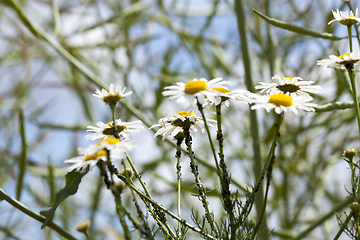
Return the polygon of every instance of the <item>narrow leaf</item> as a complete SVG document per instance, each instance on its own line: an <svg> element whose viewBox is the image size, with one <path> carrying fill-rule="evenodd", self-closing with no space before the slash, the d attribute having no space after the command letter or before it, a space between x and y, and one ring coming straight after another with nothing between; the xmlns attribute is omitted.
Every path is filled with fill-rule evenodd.
<svg viewBox="0 0 360 240"><path fill-rule="evenodd" d="M261 13L255 9L253 9L253 13L254 12L269 23L274 26L291 31L296 33L313 36L314 37L327 39L334 40L340 40L343 38L341 38L329 33L319 33L306 28L301 27L290 23L281 21L273 18L271 18Z"/></svg>
<svg viewBox="0 0 360 240"><path fill-rule="evenodd" d="M25 134L25 130L23 114L21 109L20 108L19 115L19 119L20 131L22 147L21 154L19 161L19 172L16 189L16 199L19 200L20 200L21 193L23 185L23 180L26 168L26 161L27 147Z"/></svg>
<svg viewBox="0 0 360 240"><path fill-rule="evenodd" d="M68 173L65 177L66 181L66 183L65 187L58 192L55 196L55 200L53 205L51 206L46 207L41 211L41 215L46 216L48 216L47 220L44 222L41 228L43 229L49 223L50 223L54 215L55 211L61 202L63 201L70 196L75 194L77 192L79 184L80 184L82 177L86 175L89 170L88 168L85 172L78 172L74 169L73 171Z"/></svg>

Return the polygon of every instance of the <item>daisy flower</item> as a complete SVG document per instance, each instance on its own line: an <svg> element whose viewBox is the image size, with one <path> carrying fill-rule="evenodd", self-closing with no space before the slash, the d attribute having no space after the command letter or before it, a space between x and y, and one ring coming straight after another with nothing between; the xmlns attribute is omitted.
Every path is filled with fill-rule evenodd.
<svg viewBox="0 0 360 240"><path fill-rule="evenodd" d="M100 161L107 161L107 153L109 152L110 157L111 161L119 161L125 157L125 152L133 149L135 147L128 141L120 141L120 139L114 138L106 138L108 139L101 140L98 144L90 146L86 148L78 148L79 156L64 161L64 163L69 163L74 164L68 168L68 172L75 170L80 172L84 172L90 166L90 170Z"/></svg>
<svg viewBox="0 0 360 240"><path fill-rule="evenodd" d="M126 87L125 87L121 90L119 85L118 84L115 89L115 86L112 84L110 84L109 89L109 91L102 89L101 91L98 89L96 89L95 94L92 95L99 98L100 98L107 104L111 106L115 106L117 102L123 98L132 94L132 91L125 93Z"/></svg>
<svg viewBox="0 0 360 240"><path fill-rule="evenodd" d="M332 13L335 19L330 21L328 24L329 25L334 22L337 21L342 24L345 25L350 26L355 24L358 22L360 22L360 18L358 16L358 8L356 8L355 14L351 11L350 10L350 14L346 11L339 11L339 9L337 9L336 13L333 9L332 12Z"/></svg>
<svg viewBox="0 0 360 240"><path fill-rule="evenodd" d="M309 103L313 98L305 95L297 96L291 96L284 94L265 95L251 94L253 106L252 105L250 109L264 109L268 112L274 109L277 114L282 114L280 113L289 111L298 116L298 111L300 110L310 112L316 111L313 107L317 107L317 104Z"/></svg>
<svg viewBox="0 0 360 240"><path fill-rule="evenodd" d="M317 61L317 65L324 65L330 68L347 69L346 67L349 65L353 64L358 65L360 60L360 52L356 53L354 52L350 52L352 53L346 53L339 56L331 55L330 54L329 59L325 59L319 60Z"/></svg>
<svg viewBox="0 0 360 240"><path fill-rule="evenodd" d="M102 122L98 122L97 125L99 127L92 126L88 126L86 131L95 132L84 137L88 140L90 139L93 140L104 138L113 137L114 135L115 134L123 138L129 138L128 132L139 132L139 129L143 128L142 126L136 125L141 123L141 121L125 122L121 121L121 119L117 119L115 120L116 126L116 133L114 133L113 121L110 122L106 124Z"/></svg>
<svg viewBox="0 0 360 240"><path fill-rule="evenodd" d="M240 102L244 103L248 103L247 98L248 100L247 94L249 94L249 92L245 90L240 90L240 89L232 91L232 92L229 91L224 88L211 88L204 94L199 95L198 98L199 102L205 107L209 109L215 104L215 106L219 105L220 104L223 106L229 107L230 103L229 100L239 101ZM195 107L194 104L193 107Z"/></svg>
<svg viewBox="0 0 360 240"><path fill-rule="evenodd" d="M272 78L273 82L272 83L268 83L260 82L260 85L255 86L255 89L261 89L261 94L268 94L270 95L282 93L293 96L296 95L301 95L301 94L309 96L307 93L321 93L322 88L320 86L312 85L311 84L315 83L312 81L305 81L300 77L279 77L278 75L274 75Z"/></svg>
<svg viewBox="0 0 360 240"><path fill-rule="evenodd" d="M177 82L175 86L169 86L165 87L163 92L163 96L170 96L169 100L177 99L178 102L183 102L187 100L192 105L196 105L196 97L203 99L203 95L207 93L209 89L218 88L222 88L228 91L228 89L225 85L229 83L221 78L216 78L209 81L204 78L200 79L195 79L190 81L186 83L181 82Z"/></svg>
<svg viewBox="0 0 360 240"><path fill-rule="evenodd" d="M201 128L204 123L201 116L197 114L195 114L191 111L181 111L169 117L165 117L160 119L158 123L150 127L150 129L157 127L161 128L155 133L154 137L157 137L159 135L163 135L162 141L164 141L166 137L171 136L175 137L179 133L183 133L183 129L186 127L190 127L190 135L192 136L197 131L203 133L205 129ZM217 122L211 119L207 119L208 122ZM213 126L210 123L209 126Z"/></svg>

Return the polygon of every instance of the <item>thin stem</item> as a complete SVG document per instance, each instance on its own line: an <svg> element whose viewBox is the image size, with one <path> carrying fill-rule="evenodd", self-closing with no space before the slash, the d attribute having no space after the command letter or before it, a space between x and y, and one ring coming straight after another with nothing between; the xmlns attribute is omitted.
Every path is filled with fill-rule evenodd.
<svg viewBox="0 0 360 240"><path fill-rule="evenodd" d="M347 27L348 31L349 41L350 53L353 52L352 38L351 25L348 25Z"/></svg>
<svg viewBox="0 0 360 240"><path fill-rule="evenodd" d="M180 162L181 156L181 144L183 140L183 138L179 138L178 140L177 138L177 147L176 151L177 165L176 167L177 171L177 209L178 217L181 218L181 179L181 160ZM180 238L181 236L181 230L180 232L181 227L181 223L179 221L178 224L178 230Z"/></svg>
<svg viewBox="0 0 360 240"><path fill-rule="evenodd" d="M136 197L133 189L131 187L130 189L133 199L133 201L139 216L139 219L144 223L145 233L148 239L154 239L154 238L150 229L148 225L145 217L141 209ZM131 214L126 211L126 208L125 210L128 217L132 222L134 226L139 228L139 226L131 216ZM126 173L125 179L126 180L122 179L126 184L128 180L129 179L132 183L131 178L127 172ZM124 167L124 169L126 169L126 165L124 159L122 159L122 163ZM156 217L157 216L154 216L154 220ZM118 173L117 176L119 177ZM144 204L147 206L149 206L145 204L147 203ZM129 185L128 183L127 185Z"/></svg>
<svg viewBox="0 0 360 240"><path fill-rule="evenodd" d="M129 153L126 153L126 157L131 167L134 172L135 175L139 181L143 188L147 196L152 199L152 197L150 193L142 179L141 176L137 170L130 157L128 154ZM176 236L174 232L173 232L171 228L168 224L165 218L163 222L163 223L168 230L171 236L175 238ZM148 209L151 210L151 208Z"/></svg>
<svg viewBox="0 0 360 240"><path fill-rule="evenodd" d="M279 135L279 131L281 123L283 118L283 114L276 114L276 117L274 125L275 129L275 133L273 141L269 151L268 155L261 173L260 176L257 181L254 188L253 195L259 189L266 172L268 168L270 162L274 154L276 146L277 139Z"/></svg>
<svg viewBox="0 0 360 240"><path fill-rule="evenodd" d="M200 112L202 116L204 123L204 124L208 138L210 144L214 159L217 170L217 173L220 177L221 179L221 173L218 161L216 154L215 148L212 140L209 128L205 116L202 105L199 102L197 98L197 105Z"/></svg>
<svg viewBox="0 0 360 240"><path fill-rule="evenodd" d="M199 199L200 199L205 210L205 214L206 218L210 225L211 229L215 232L217 238L219 235L219 233L217 229L216 225L214 221L213 215L210 211L208 201L207 202L206 190L203 183L201 181L199 176L198 167L195 162L195 158L194 154L192 150L191 142L191 138L189 128L189 126L185 127L184 126L185 142L187 147L188 153L190 160L190 164L191 172L194 174L195 178L196 187L198 188L199 194Z"/></svg>
<svg viewBox="0 0 360 240"><path fill-rule="evenodd" d="M113 134L115 138L118 138L119 137L117 133L116 120L115 105L114 103L114 105L110 105L111 110L112 114L113 127L114 133L115 134Z"/></svg>
<svg viewBox="0 0 360 240"><path fill-rule="evenodd" d="M235 7L234 8L236 13L237 19L238 30L240 38L240 51L242 54L245 78L245 83L248 91L254 92L254 88L252 80L252 71L250 54L247 39L248 35L246 27L247 26L246 19L245 10L243 0L234 0ZM262 166L262 161L259 135L257 115L256 111L250 109L250 131L252 140L252 144L254 156L253 172L256 179L260 178L262 175L258 166ZM259 215L263 204L263 189L259 188L255 198L255 204L257 215ZM266 219L261 226L261 230L266 230L267 226Z"/></svg>
<svg viewBox="0 0 360 240"><path fill-rule="evenodd" d="M221 189L223 201L224 203L224 207L229 216L229 220L231 229L231 240L234 240L236 236L236 228L234 220L234 215L233 210L234 206L233 202L231 198L230 186L231 178L227 170L227 167L225 162L225 158L224 154L223 147L224 138L222 132L222 123L221 104L217 105L216 104L217 126L218 130L217 131L217 139L219 143L219 151L220 165L221 171L220 178L222 189Z"/></svg>
<svg viewBox="0 0 360 240"><path fill-rule="evenodd" d="M339 230L337 234L334 238L333 240L335 240L339 239L339 238L345 229L351 219L353 215L351 214L349 215L348 215L340 230Z"/></svg>
<svg viewBox="0 0 360 240"><path fill-rule="evenodd" d="M93 239L90 234L89 234L86 232L84 232L84 234L87 238L89 240L93 240Z"/></svg>
<svg viewBox="0 0 360 240"><path fill-rule="evenodd" d="M355 108L356 115L358 123L358 128L359 136L360 138L360 112L358 99L356 83L355 78L355 73L353 69L354 65L352 64L348 64L350 65L346 65L350 79L352 90L353 97Z"/></svg>
<svg viewBox="0 0 360 240"><path fill-rule="evenodd" d="M266 170L267 174L267 182L264 200L263 206L255 229L254 232L252 239L254 239L258 230L260 226L266 211L268 195L271 179L272 172L275 156L275 149L277 144L276 143L278 138L280 134L280 128L283 118L283 113L281 114L276 114L276 117L274 125L276 129L275 132L274 138L268 155L266 163L265 163L263 171ZM267 163L270 159L270 163L268 165Z"/></svg>
<svg viewBox="0 0 360 240"><path fill-rule="evenodd" d="M43 216L33 211L24 205L22 203L11 197L1 188L0 189L0 199L7 201L7 202L27 215L42 223L44 223L47 219ZM72 240L77 240L77 239L64 229L58 225L51 221L46 225L46 226L52 229L58 233L58 234L67 239Z"/></svg>
<svg viewBox="0 0 360 240"><path fill-rule="evenodd" d="M133 183L129 183L125 177L119 174L117 174L118 178L122 180L133 190L143 199L165 212L167 214L174 219L180 222L185 226L194 231L208 238L209 239L217 239L212 236L206 233L205 233L200 229L193 226L185 220L180 218L176 215L164 207L165 206L160 205L151 198L150 198L145 194L138 189L136 187Z"/></svg>

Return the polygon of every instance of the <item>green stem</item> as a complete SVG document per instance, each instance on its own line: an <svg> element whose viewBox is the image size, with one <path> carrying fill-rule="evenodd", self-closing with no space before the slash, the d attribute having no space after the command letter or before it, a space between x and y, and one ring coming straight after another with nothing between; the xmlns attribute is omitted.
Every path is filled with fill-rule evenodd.
<svg viewBox="0 0 360 240"><path fill-rule="evenodd" d="M131 234L128 227L126 222L125 219L125 215L123 209L122 201L121 200L121 196L119 195L117 196L115 196L115 198L116 208L119 219L124 231L124 238L127 240L131 240Z"/></svg>
<svg viewBox="0 0 360 240"><path fill-rule="evenodd" d="M217 173L219 176L221 180L221 172L218 161L215 149L211 136L209 128L205 116L202 105L200 104L198 100L197 101L198 108L202 116L204 123L204 127L205 127L208 138L210 144L214 159L217 170Z"/></svg>
<svg viewBox="0 0 360 240"><path fill-rule="evenodd" d="M154 238L150 229L148 225L145 217L141 209L136 197L133 189L131 187L130 189L133 199L133 201L137 211L138 215L140 219L144 225L145 230L145 234L148 240L149 239L154 239ZM132 222L134 226L138 229L140 229L139 226L132 217L125 209L126 213L128 217ZM129 182L133 184L131 178L127 172L125 178L126 179L122 179L128 186L130 185ZM122 163L125 170L126 169L126 165L124 159L122 159ZM156 216L154 216L154 220L156 218L157 220ZM147 207L149 206L145 203L145 204ZM118 175L117 175L118 177L120 176ZM150 208L149 211L150 213Z"/></svg>
<svg viewBox="0 0 360 240"><path fill-rule="evenodd" d="M339 230L337 234L334 238L333 240L335 240L339 239L339 238L345 229L351 219L353 215L351 214L349 215L348 215L340 230Z"/></svg>
<svg viewBox="0 0 360 240"><path fill-rule="evenodd" d="M231 230L231 240L234 240L236 237L236 225L234 221L234 214L233 210L234 208L234 204L231 198L230 185L231 178L227 170L227 166L226 166L224 154L223 147L224 138L222 132L222 123L221 104L217 105L216 104L217 126L218 130L217 131L217 139L219 143L219 151L220 165L221 171L220 178L222 190L222 196L224 204L225 211L228 213Z"/></svg>
<svg viewBox="0 0 360 240"><path fill-rule="evenodd" d="M255 229L254 232L252 239L254 239L258 230L260 226L266 211L268 195L270 185L271 177L274 161L275 155L275 151L277 140L280 134L280 127L283 119L284 113L281 114L276 114L275 123L274 122L275 130L276 128L275 133L271 147L269 151L265 165L264 165L262 177L257 182L259 185L256 185L255 190L257 186L261 187L260 186L266 170L267 174L267 182L264 201L262 209Z"/></svg>
<svg viewBox="0 0 360 240"><path fill-rule="evenodd" d="M353 69L354 65L352 63L351 65L347 65L346 67L348 71L350 79L352 90L353 97L355 108L356 115L358 123L358 128L359 136L360 138L360 112L358 99L356 83L355 78L355 73Z"/></svg>
<svg viewBox="0 0 360 240"><path fill-rule="evenodd" d="M181 218L181 163L180 159L181 157L181 144L183 140L183 138L179 138L178 140L177 138L177 147L176 151L177 165L176 167L177 171L177 209L178 217ZM181 224L182 223L178 222L178 229L179 235L181 238Z"/></svg>
<svg viewBox="0 0 360 240"><path fill-rule="evenodd" d="M199 194L199 199L200 199L205 210L205 214L207 221L208 221L213 232L215 232L217 238L219 235L219 233L215 223L213 215L210 210L209 207L208 200L207 202L206 190L203 184L200 179L199 175L198 168L195 162L195 157L192 149L191 142L191 138L189 128L189 126L185 127L184 126L185 141L187 148L191 164L190 163L191 172L194 174L195 178L196 187L198 188Z"/></svg>
<svg viewBox="0 0 360 240"><path fill-rule="evenodd" d="M44 223L47 219L43 216L31 210L24 205L22 203L11 197L1 188L0 189L0 199L6 201L14 207L18 209L27 215L42 223ZM46 225L46 226L52 229L58 233L58 234L67 239L72 240L77 240L77 239L64 229L58 225L51 221Z"/></svg>
<svg viewBox="0 0 360 240"><path fill-rule="evenodd" d="M126 153L126 157L131 167L134 172L135 175L139 181L143 188L147 196L152 199L152 197L150 193L142 179L140 175L132 161L128 153ZM163 223L168 230L170 234L172 237L176 238L176 236L174 232L173 232L171 228L168 224L167 221L164 221ZM150 206L149 209L150 210L151 210ZM155 214L154 216L156 216Z"/></svg>
<svg viewBox="0 0 360 240"><path fill-rule="evenodd" d="M118 138L119 136L117 133L116 120L115 105L114 103L114 105L110 105L111 110L112 114L112 118L113 124L114 134L113 134L115 138Z"/></svg>
<svg viewBox="0 0 360 240"><path fill-rule="evenodd" d="M245 12L243 5L243 0L235 0L235 10L237 17L237 24L241 42L240 47L240 52L242 53L244 69L245 77L245 83L248 91L254 92L254 89L252 79L252 75L251 60L247 41L248 33L247 35L246 24L247 26ZM262 160L261 153L259 136L257 115L255 110L250 110L250 131L252 139L252 143L254 156L253 172L256 179L262 176L262 175L258 166L262 166ZM260 214L263 203L263 189L259 188L255 198L255 205L258 216ZM266 218L261 226L261 230L265 231L267 228Z"/></svg>
<svg viewBox="0 0 360 240"><path fill-rule="evenodd" d="M348 31L349 41L350 53L353 52L352 38L351 25L348 25L347 27Z"/></svg>
<svg viewBox="0 0 360 240"><path fill-rule="evenodd" d="M86 232L84 232L84 234L87 238L89 240L93 240L92 236Z"/></svg>
<svg viewBox="0 0 360 240"><path fill-rule="evenodd" d="M133 183L129 183L124 176L123 176L119 174L117 176L122 180L127 183L128 186L133 190L142 198L153 205L154 206L155 206L166 213L167 214L174 219L180 222L185 226L194 231L204 236L209 239L215 239L213 240L217 239L206 233L205 233L200 229L195 227L189 223L185 220L180 218L176 215L164 207L165 206L160 205L151 198L150 198L145 194L138 189L136 187Z"/></svg>

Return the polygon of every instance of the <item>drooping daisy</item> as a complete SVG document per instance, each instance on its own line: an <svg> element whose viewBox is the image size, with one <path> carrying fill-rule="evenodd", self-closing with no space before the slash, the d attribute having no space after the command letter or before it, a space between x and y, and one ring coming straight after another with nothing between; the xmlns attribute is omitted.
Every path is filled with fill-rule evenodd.
<svg viewBox="0 0 360 240"><path fill-rule="evenodd" d="M264 95L252 94L251 96L253 105L250 109L264 109L268 112L274 109L277 114L282 114L280 113L289 111L297 115L299 110L310 112L315 111L314 107L318 105L313 103L309 103L313 98L309 96L304 95L298 96L291 96L284 94Z"/></svg>
<svg viewBox="0 0 360 240"><path fill-rule="evenodd" d="M101 140L98 144L94 145L84 148L78 148L79 156L64 161L64 163L72 163L73 165L68 168L68 173L76 169L76 171L83 172L85 171L87 167L90 167L90 171L99 161L107 161L107 154L109 151L111 161L119 161L125 157L125 152L132 150L134 146L128 141L120 141L120 139L114 138L106 138L108 139Z"/></svg>
<svg viewBox="0 0 360 240"><path fill-rule="evenodd" d="M231 92L223 88L211 88L204 94L199 95L198 98L199 102L203 104L203 106L209 109L215 104L215 106L221 104L224 106L229 107L230 103L229 100L239 101L240 102L244 103L248 103L248 99L247 95L250 93L248 91L239 89Z"/></svg>
<svg viewBox="0 0 360 240"><path fill-rule="evenodd" d="M111 106L115 106L117 102L123 98L132 94L132 91L125 93L126 87L124 87L121 91L120 86L121 85L117 85L115 89L115 86L112 84L110 84L109 89L109 91L102 89L101 91L98 89L96 89L95 94L92 95L99 98L100 98L107 104Z"/></svg>
<svg viewBox="0 0 360 240"><path fill-rule="evenodd" d="M84 137L88 140L89 139L94 140L102 138L114 137L114 134L115 134L122 138L127 138L129 137L128 133L131 132L139 132L139 128L140 129L144 127L137 125L141 123L141 121L125 122L121 121L121 119L117 119L115 120L116 124L116 133L114 133L114 131L113 122L110 122L106 124L102 122L98 122L97 125L99 127L92 126L88 126L86 131L90 131L95 132Z"/></svg>
<svg viewBox="0 0 360 240"><path fill-rule="evenodd" d="M255 86L255 89L261 89L261 94L268 94L270 95L282 93L293 96L296 95L309 95L306 93L321 93L322 89L320 86L314 85L310 85L314 83L313 81L303 81L301 77L279 77L278 75L274 75L272 78L273 82L272 83L268 83L260 82L260 85Z"/></svg>
<svg viewBox="0 0 360 240"><path fill-rule="evenodd" d="M177 99L178 102L183 102L187 100L193 107L194 103L196 106L196 98L201 98L209 90L215 88L222 88L228 91L228 89L225 85L229 83L221 78L216 78L209 81L204 78L199 79L195 79L190 81L186 83L181 82L177 82L175 86L169 86L165 87L163 92L163 96L170 96L169 100Z"/></svg>
<svg viewBox="0 0 360 240"><path fill-rule="evenodd" d="M332 13L335 19L330 21L328 24L329 25L334 22L337 21L342 24L345 25L350 26L355 24L358 22L360 22L360 18L358 16L358 8L356 8L355 14L351 11L350 10L350 14L346 11L339 11L339 9L337 9L337 11L332 10Z"/></svg>
<svg viewBox="0 0 360 240"><path fill-rule="evenodd" d="M191 111L180 111L175 114L168 117L161 118L158 123L150 127L150 129L157 127L161 128L155 133L154 137L157 137L159 135L163 135L162 141L169 136L175 137L178 133L183 132L185 127L189 127L191 136L193 136L196 131L203 133L205 129L201 128L204 123L201 116L197 114L195 114ZM215 120L209 119L205 119L209 122L216 122ZM210 123L209 126L213 126Z"/></svg>
<svg viewBox="0 0 360 240"><path fill-rule="evenodd" d="M353 64L358 65L360 60L360 52L356 53L354 52L350 52L352 53L346 53L339 56L331 55L330 54L329 59L325 59L319 60L317 61L317 65L324 65L330 68L346 69L346 67Z"/></svg>

